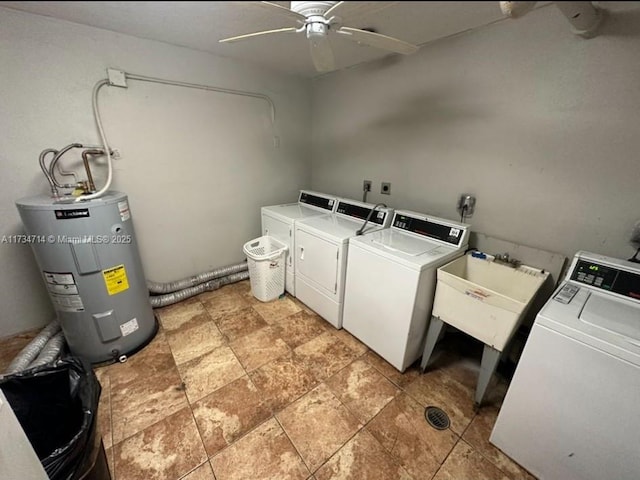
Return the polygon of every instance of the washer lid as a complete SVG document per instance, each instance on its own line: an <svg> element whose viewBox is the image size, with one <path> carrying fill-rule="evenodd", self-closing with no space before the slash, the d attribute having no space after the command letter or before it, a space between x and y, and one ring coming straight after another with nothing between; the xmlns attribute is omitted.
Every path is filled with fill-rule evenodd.
<svg viewBox="0 0 640 480"><path fill-rule="evenodd" d="M462 254L463 250L452 246L442 245L426 238L419 238L395 229L385 229L372 233L350 239L350 246L360 247L375 254L380 255L414 270L420 270L432 266L439 266Z"/></svg>
<svg viewBox="0 0 640 480"><path fill-rule="evenodd" d="M387 229L372 237L370 242L392 252L398 252L413 257L425 254L431 254L430 256L438 254L440 245L430 241L416 238L401 233L391 229Z"/></svg>
<svg viewBox="0 0 640 480"><path fill-rule="evenodd" d="M286 204L262 207L262 214L278 217L284 221L289 221L307 218L322 215L328 215L330 212L315 209L296 203Z"/></svg>
<svg viewBox="0 0 640 480"><path fill-rule="evenodd" d="M640 308L636 305L613 298L609 298L602 295L591 295L585 304L579 317L583 321L595 326L626 337L631 343L635 343L640 347Z"/></svg>
<svg viewBox="0 0 640 480"><path fill-rule="evenodd" d="M541 325L587 345L593 347L634 364L640 366L640 305L636 302L571 282L564 281L537 315L535 323ZM562 295L562 291L568 288L577 289L574 295Z"/></svg>

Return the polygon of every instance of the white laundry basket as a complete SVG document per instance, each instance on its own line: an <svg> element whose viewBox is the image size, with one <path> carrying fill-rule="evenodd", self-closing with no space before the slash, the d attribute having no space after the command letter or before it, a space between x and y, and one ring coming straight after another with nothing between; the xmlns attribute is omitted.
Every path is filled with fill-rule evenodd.
<svg viewBox="0 0 640 480"><path fill-rule="evenodd" d="M285 244L270 236L263 236L243 244L243 251L247 257L251 288L252 294L260 301L267 302L275 299L284 293L285 285L285 254L288 248Z"/></svg>

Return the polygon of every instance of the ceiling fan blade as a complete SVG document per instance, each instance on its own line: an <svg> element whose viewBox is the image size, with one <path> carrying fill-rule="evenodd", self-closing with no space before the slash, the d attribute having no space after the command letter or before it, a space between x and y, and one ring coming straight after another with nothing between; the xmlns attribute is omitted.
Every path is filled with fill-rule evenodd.
<svg viewBox="0 0 640 480"><path fill-rule="evenodd" d="M395 4L398 2L351 2L339 1L324 13L324 17L328 19L332 16L337 16L343 19L352 17L353 16L362 16L382 10Z"/></svg>
<svg viewBox="0 0 640 480"><path fill-rule="evenodd" d="M323 36L313 37L309 38L311 56L316 70L320 72L327 72L335 69L335 60L328 36Z"/></svg>
<svg viewBox="0 0 640 480"><path fill-rule="evenodd" d="M348 27L342 27L335 31L352 40L373 47L406 55L414 53L418 50L418 46L405 42L395 38L380 34L354 28Z"/></svg>
<svg viewBox="0 0 640 480"><path fill-rule="evenodd" d="M219 40L219 43L229 43L243 40L255 37L266 35L281 33L296 33L298 29L291 27L284 28L264 31L240 35Z"/></svg>
<svg viewBox="0 0 640 480"><path fill-rule="evenodd" d="M252 3L265 9L273 13L282 15L294 20L298 21L300 23L304 24L306 20L305 16L299 13L293 11L287 8L275 3L264 1L259 2L252 2Z"/></svg>

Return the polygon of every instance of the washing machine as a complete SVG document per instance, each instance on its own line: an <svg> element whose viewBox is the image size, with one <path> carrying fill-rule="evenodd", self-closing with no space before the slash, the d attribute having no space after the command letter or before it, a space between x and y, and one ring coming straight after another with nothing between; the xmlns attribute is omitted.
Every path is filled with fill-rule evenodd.
<svg viewBox="0 0 640 480"><path fill-rule="evenodd" d="M385 207L346 199L339 199L335 214L315 217L295 222L295 240L296 270L295 283L296 297L338 329L342 328L344 285L349 240L356 236L356 232L364 226L364 234L388 228L390 224L393 210Z"/></svg>
<svg viewBox="0 0 640 480"><path fill-rule="evenodd" d="M301 190L297 203L261 207L261 219L263 235L270 235L288 246L285 262L285 290L295 297L295 280L296 266L295 257L290 253L295 251L294 225L298 220L333 213L337 205L337 197L311 191Z"/></svg>
<svg viewBox="0 0 640 480"><path fill-rule="evenodd" d="M437 268L464 254L468 244L469 225L409 211L396 211L391 228L352 239L349 245L349 261L347 267L343 327L401 372L419 358L422 353L435 292Z"/></svg>
<svg viewBox="0 0 640 480"><path fill-rule="evenodd" d="M640 416L637 411L640 393L640 265L587 252L578 252L565 279L537 316L508 390L490 438L491 442L540 479L588 480L640 478Z"/></svg>

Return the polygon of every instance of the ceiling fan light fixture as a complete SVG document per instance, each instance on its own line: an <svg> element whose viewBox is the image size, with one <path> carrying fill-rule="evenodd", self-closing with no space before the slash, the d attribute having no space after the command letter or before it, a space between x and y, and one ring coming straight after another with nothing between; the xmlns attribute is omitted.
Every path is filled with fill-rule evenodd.
<svg viewBox="0 0 640 480"><path fill-rule="evenodd" d="M327 35L329 27L328 25L322 22L313 22L308 24L307 23L306 33L307 39L314 39L320 37L324 37Z"/></svg>

